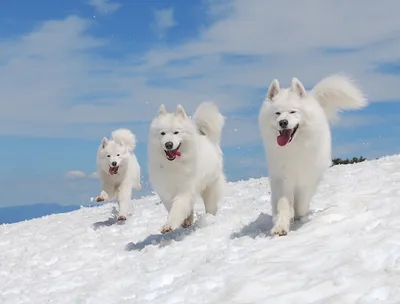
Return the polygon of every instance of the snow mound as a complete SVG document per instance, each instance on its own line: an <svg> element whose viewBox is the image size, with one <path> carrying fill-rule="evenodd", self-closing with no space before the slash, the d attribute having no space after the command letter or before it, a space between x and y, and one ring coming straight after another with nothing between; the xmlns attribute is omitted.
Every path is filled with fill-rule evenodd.
<svg viewBox="0 0 400 304"><path fill-rule="evenodd" d="M296 223L293 231L285 237L271 237L268 232L272 226L270 211L268 178L230 183L230 191L220 206L217 217L204 216L201 203L197 205L196 223L193 229L181 229L163 236L158 233L168 214L153 196L134 201L135 215L124 225L115 225L108 217L113 213L114 205L109 204L96 208L85 208L71 213L54 215L21 223L0 226L0 304L34 303L108 303L172 304L177 303L255 303L377 303L398 303L400 296L400 155L352 165L330 167L312 203L312 213L307 223Z"/></svg>

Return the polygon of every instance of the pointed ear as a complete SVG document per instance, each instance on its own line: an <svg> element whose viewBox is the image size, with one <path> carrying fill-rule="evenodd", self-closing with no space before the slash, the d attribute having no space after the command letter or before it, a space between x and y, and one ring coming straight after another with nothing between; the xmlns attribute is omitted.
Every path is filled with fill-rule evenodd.
<svg viewBox="0 0 400 304"><path fill-rule="evenodd" d="M280 91L280 87L279 83L277 79L274 79L270 85L267 94L267 98L272 101L278 95Z"/></svg>
<svg viewBox="0 0 400 304"><path fill-rule="evenodd" d="M106 137L103 137L101 144L102 148L105 148L107 145L108 141Z"/></svg>
<svg viewBox="0 0 400 304"><path fill-rule="evenodd" d="M166 108L164 104L162 104L159 109L158 113L159 117L161 115L163 115L167 113Z"/></svg>
<svg viewBox="0 0 400 304"><path fill-rule="evenodd" d="M176 116L180 116L186 118L187 116L187 115L182 105L180 104L178 104L175 114Z"/></svg>
<svg viewBox="0 0 400 304"><path fill-rule="evenodd" d="M307 93L304 87L300 81L295 77L293 77L292 80L291 87L291 91L297 94L302 98L306 96L307 94Z"/></svg>

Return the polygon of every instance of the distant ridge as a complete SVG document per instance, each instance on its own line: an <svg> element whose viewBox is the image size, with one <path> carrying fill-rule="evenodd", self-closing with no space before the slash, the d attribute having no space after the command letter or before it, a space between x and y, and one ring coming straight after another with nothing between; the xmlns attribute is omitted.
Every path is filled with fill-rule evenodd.
<svg viewBox="0 0 400 304"><path fill-rule="evenodd" d="M23 205L7 207L0 208L0 224L9 224L41 217L53 214L64 213L69 212L80 209L80 205L68 205L66 206L55 203L42 203L38 204L28 205Z"/></svg>

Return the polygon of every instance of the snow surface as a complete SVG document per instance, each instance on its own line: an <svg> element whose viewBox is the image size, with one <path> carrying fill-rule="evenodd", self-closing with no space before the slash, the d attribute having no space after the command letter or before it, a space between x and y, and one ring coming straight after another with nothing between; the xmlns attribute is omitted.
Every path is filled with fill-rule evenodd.
<svg viewBox="0 0 400 304"><path fill-rule="evenodd" d="M202 204L197 205L196 229L182 229L163 236L158 233L168 214L155 196L133 201L137 213L124 225L110 225L112 220L107 221L116 205L109 204L95 208L86 208L66 214L60 214L14 224L0 226L0 304L36 303L106 303L149 303L153 304L192 303L297 303L400 303L400 156L393 156L358 164L331 167L312 202L312 213L308 222L295 224L294 230L287 236L274 238L268 234L271 227L268 178L230 183L230 191L220 206L220 211L216 217L204 215Z"/></svg>

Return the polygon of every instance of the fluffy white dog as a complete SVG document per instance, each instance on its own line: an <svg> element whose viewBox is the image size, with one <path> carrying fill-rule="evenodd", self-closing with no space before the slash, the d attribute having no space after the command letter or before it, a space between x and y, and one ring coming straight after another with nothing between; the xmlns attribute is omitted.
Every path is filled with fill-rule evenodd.
<svg viewBox="0 0 400 304"><path fill-rule="evenodd" d="M329 121L334 121L339 110L358 109L367 105L367 101L362 92L349 78L339 75L334 75L321 80L310 92L306 92L305 88L297 78L293 78L290 88L281 89L279 83L276 79L272 81L259 115L259 126L265 150L270 179L272 208L274 223L271 233L277 235L286 235L289 231L293 219L299 219L308 215L310 202L313 197L326 169L331 166L331 137Z"/></svg>
<svg viewBox="0 0 400 304"><path fill-rule="evenodd" d="M160 232L165 233L180 227L187 227L193 224L193 210L196 200L200 195L203 199L206 213L216 215L218 208L218 203L223 193L226 183L223 171L223 154L220 147L221 134L224 123L224 118L220 113L216 105L209 102L203 102L197 109L192 119L188 117L182 106L178 105L175 113L167 113L165 106L161 105L158 114L151 123L148 143L149 179L152 186L161 199L169 214L166 222Z"/></svg>
<svg viewBox="0 0 400 304"><path fill-rule="evenodd" d="M110 141L105 137L103 138L97 154L97 163L99 176L102 186L102 190L99 196L94 199L98 202L111 200L115 198L117 199L119 207L118 221L125 221L128 215L132 214L131 205L132 189L141 190L140 175L140 166L134 153L133 153L136 146L136 139L134 134L128 129L118 129L112 132Z"/></svg>

